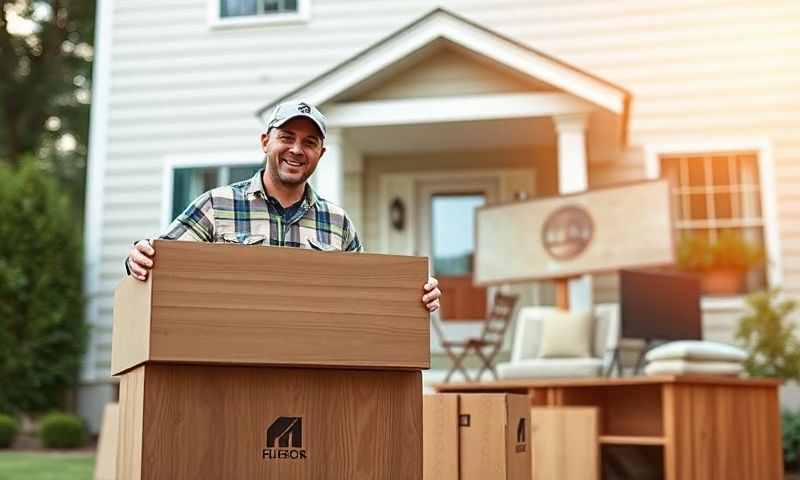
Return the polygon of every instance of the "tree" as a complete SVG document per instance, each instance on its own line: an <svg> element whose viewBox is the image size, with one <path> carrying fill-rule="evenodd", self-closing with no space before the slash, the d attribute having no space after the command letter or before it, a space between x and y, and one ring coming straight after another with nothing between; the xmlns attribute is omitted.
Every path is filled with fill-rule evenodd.
<svg viewBox="0 0 800 480"><path fill-rule="evenodd" d="M24 154L32 154L52 164L54 175L73 198L73 205L80 209L82 202L88 135L88 124L95 4L95 0L0 0L0 103L0 160L14 167L18 166Z"/></svg>
<svg viewBox="0 0 800 480"><path fill-rule="evenodd" d="M75 219L67 195L60 191L52 176L33 157L26 157L16 169L0 165L0 279L0 412L39 412L63 406L64 392L76 384L86 341L87 332L83 319L83 306L81 288L81 225Z"/></svg>

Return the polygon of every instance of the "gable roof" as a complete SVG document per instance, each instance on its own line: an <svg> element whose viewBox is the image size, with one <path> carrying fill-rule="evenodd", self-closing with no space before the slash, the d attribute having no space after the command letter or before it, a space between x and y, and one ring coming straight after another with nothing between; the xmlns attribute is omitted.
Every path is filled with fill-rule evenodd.
<svg viewBox="0 0 800 480"><path fill-rule="evenodd" d="M269 103L257 111L256 115L264 119L275 105L292 98L300 98L318 105L328 102L377 75L385 74L386 70L407 60L419 52L443 39L505 67L557 88L621 116L623 132L627 130L626 126L631 98L631 93L621 87L491 30L442 8L437 8L371 46Z"/></svg>

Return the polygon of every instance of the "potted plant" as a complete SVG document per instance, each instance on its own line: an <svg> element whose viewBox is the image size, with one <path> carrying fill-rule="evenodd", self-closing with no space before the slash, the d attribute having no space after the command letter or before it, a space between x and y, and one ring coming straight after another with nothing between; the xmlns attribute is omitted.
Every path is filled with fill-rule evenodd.
<svg viewBox="0 0 800 480"><path fill-rule="evenodd" d="M701 282L704 293L715 295L732 295L742 292L746 274L754 268L763 264L765 258L763 248L747 241L736 231L721 231L714 242L697 235L686 235L682 237L677 249L678 265L683 270L695 272L701 275Z"/></svg>

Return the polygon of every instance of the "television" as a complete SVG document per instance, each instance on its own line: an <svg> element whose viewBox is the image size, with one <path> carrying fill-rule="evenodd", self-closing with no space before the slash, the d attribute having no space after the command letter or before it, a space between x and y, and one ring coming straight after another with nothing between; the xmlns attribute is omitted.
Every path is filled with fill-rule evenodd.
<svg viewBox="0 0 800 480"><path fill-rule="evenodd" d="M620 270L620 308L622 337L629 338L645 339L649 341L702 340L701 308L700 304L701 294L700 281L698 277L690 274L633 270Z"/></svg>

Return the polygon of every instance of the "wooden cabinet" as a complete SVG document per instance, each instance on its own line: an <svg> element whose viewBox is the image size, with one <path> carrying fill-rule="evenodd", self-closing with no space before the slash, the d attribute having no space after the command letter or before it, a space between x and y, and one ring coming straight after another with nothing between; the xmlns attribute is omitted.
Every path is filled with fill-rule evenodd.
<svg viewBox="0 0 800 480"><path fill-rule="evenodd" d="M635 447L652 461L656 458L661 470L654 476L671 480L705 480L709 479L744 480L780 480L783 474L778 388L779 381L742 379L718 376L660 376L610 379L520 380L461 385L449 384L435 387L442 392L508 392L528 394L534 413L553 408L552 417L539 415L545 425L543 439L534 438L535 444L543 443L538 448L557 448L561 444L570 449L573 439L580 443L590 429L588 420L582 427L570 427L559 412L566 407L593 407L597 413L597 443L601 461L600 472L604 471L603 459L610 455L625 456L624 447ZM534 447L533 472L537 472L536 462L539 457ZM540 474L534 480L547 479ZM546 441L556 446L545 446Z"/></svg>

